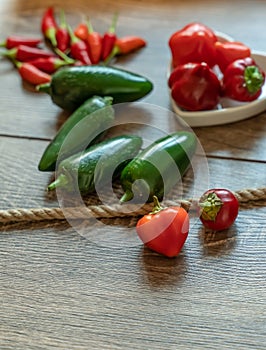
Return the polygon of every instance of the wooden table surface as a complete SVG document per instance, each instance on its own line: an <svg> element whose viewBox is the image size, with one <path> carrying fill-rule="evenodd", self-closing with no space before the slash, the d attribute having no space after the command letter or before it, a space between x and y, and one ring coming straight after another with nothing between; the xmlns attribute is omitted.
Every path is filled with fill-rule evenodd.
<svg viewBox="0 0 266 350"><path fill-rule="evenodd" d="M1 225L0 241L1 265L0 349L196 349L265 349L266 331L265 299L266 293L265 235L266 231L266 202L259 206L242 209L235 224L227 231L219 235L205 233L197 220L191 228L187 242L177 258L167 259L144 248L139 240L127 245L127 223L115 225L106 223L102 238L84 236L66 221L11 224ZM0 35L3 40L9 33L40 34L40 17L47 6L54 5L56 10L64 9L69 23L73 26L86 16L92 19L95 28L102 32L109 26L113 13L119 11L117 35L139 34L149 42L145 49L113 63L148 77L154 84L154 90L140 102L171 110L166 81L166 72L170 54L167 41L173 32L192 21L199 21L218 31L225 32L237 40L244 42L255 50L266 51L265 1L191 1L157 0L137 1L129 0L67 1L0 0ZM61 109L52 103L49 96L35 92L23 84L9 60L0 59L0 115L1 209L58 207L56 196L48 196L45 190L52 174L38 172L37 165L43 151L65 118ZM258 188L266 186L266 112L248 119L227 125L193 128L207 156L210 187L223 187L236 191L247 188ZM155 121L156 127L171 127L170 118ZM117 238L115 247L110 237L104 238L109 231ZM189 191L191 184L187 175L185 188ZM93 225L90 231L98 233L97 229Z"/></svg>

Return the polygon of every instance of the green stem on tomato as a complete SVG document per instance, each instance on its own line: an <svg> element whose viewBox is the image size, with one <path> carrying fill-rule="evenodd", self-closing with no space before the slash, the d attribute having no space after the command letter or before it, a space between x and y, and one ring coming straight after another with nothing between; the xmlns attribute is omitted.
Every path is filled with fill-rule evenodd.
<svg viewBox="0 0 266 350"><path fill-rule="evenodd" d="M256 93L262 86L264 82L264 78L262 74L260 72L257 66L249 66L245 68L244 76L245 80L245 84L247 89L250 93Z"/></svg>
<svg viewBox="0 0 266 350"><path fill-rule="evenodd" d="M205 196L199 204L199 205L202 209L201 214L202 218L205 220L215 221L216 217L220 210L223 204L222 200L213 192L210 193L208 193L206 197Z"/></svg>
<svg viewBox="0 0 266 350"><path fill-rule="evenodd" d="M153 201L154 205L153 206L153 210L149 213L151 214L155 214L161 211L163 208L160 204L159 200L158 200L157 196L153 196Z"/></svg>

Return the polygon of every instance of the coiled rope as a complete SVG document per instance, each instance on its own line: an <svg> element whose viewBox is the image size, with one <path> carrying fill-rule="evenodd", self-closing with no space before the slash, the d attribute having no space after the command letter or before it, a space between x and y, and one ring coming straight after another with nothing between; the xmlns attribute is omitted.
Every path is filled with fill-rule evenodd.
<svg viewBox="0 0 266 350"><path fill-rule="evenodd" d="M125 205L91 205L79 207L72 207L61 209L60 207L48 208L38 208L26 209L20 208L4 210L0 210L0 223L7 224L17 222L35 222L57 220L64 220L69 219L73 220L78 219L85 219L91 217L99 219L104 218L113 218L139 216L143 215L150 211L152 207L152 204L145 204L140 208L136 205ZM251 207L261 205L266 205L266 188L256 188L254 189L245 189L233 192L238 200L241 208ZM198 201L194 199L188 199L172 202L174 201L165 202L166 206L175 205L180 205L184 207L188 210Z"/></svg>

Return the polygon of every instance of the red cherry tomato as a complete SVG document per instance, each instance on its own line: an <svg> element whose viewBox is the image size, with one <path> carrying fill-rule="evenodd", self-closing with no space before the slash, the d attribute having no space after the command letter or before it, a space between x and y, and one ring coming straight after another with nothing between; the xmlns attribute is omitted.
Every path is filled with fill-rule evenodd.
<svg viewBox="0 0 266 350"><path fill-rule="evenodd" d="M204 226L209 229L216 231L224 230L228 228L233 224L237 217L239 208L239 203L237 199L234 194L230 191L226 189L210 189L204 193L201 197L199 201L200 215L200 219Z"/></svg>
<svg viewBox="0 0 266 350"><path fill-rule="evenodd" d="M162 208L159 203L157 197L154 196L154 208L152 212L142 217L137 223L136 230L139 237L148 248L167 257L174 257L178 255L184 244L187 238L189 230L189 216L185 209L181 207L174 207Z"/></svg>

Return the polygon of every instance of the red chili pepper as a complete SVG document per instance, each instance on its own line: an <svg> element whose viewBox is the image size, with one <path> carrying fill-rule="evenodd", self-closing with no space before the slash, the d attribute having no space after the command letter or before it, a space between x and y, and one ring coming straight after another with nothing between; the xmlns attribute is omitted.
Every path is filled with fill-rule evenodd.
<svg viewBox="0 0 266 350"><path fill-rule="evenodd" d="M80 39L84 41L87 41L88 33L88 27L87 23L81 23L75 28L74 32L75 36Z"/></svg>
<svg viewBox="0 0 266 350"><path fill-rule="evenodd" d="M54 11L53 7L49 7L45 12L43 15L41 23L41 30L45 38L49 40L51 43L53 47L57 47L56 33L57 29L57 24L54 15Z"/></svg>
<svg viewBox="0 0 266 350"><path fill-rule="evenodd" d="M20 62L16 61L15 64L22 79L30 83L30 84L37 85L41 84L48 83L51 81L51 76L48 74L42 71L28 62Z"/></svg>
<svg viewBox="0 0 266 350"><path fill-rule="evenodd" d="M242 43L238 42L225 42L223 43L218 41L215 43L216 55L216 61L222 73L223 72L224 72L227 66L234 61L238 59L241 59L246 57L250 57L251 53L251 49Z"/></svg>
<svg viewBox="0 0 266 350"><path fill-rule="evenodd" d="M62 9L60 17L60 23L56 31L56 35L57 47L61 52L65 52L69 49L70 43L70 37L65 17L64 11Z"/></svg>
<svg viewBox="0 0 266 350"><path fill-rule="evenodd" d="M204 193L201 197L199 201L199 209L200 219L205 227L212 230L219 231L224 230L228 228L233 224L237 217L239 208L239 204L237 199L234 194L230 191L226 189L210 189Z"/></svg>
<svg viewBox="0 0 266 350"><path fill-rule="evenodd" d="M174 68L178 65L187 63L192 62L206 62L212 68L216 63L216 58L215 43L217 40L215 33L208 27L200 23L191 23L188 24L180 30L172 34L169 40L169 45L172 55L172 63Z"/></svg>
<svg viewBox="0 0 266 350"><path fill-rule="evenodd" d="M89 54L92 64L96 64L100 62L101 58L102 48L102 39L103 41L101 34L95 31L94 30L89 20L88 23L88 32L87 39Z"/></svg>
<svg viewBox="0 0 266 350"><path fill-rule="evenodd" d="M23 62L32 60L38 58L43 57L50 57L55 56L54 53L39 48L26 46L27 45L19 45L19 46L6 51L7 52L2 53L2 55L8 57L8 58Z"/></svg>
<svg viewBox="0 0 266 350"><path fill-rule="evenodd" d="M103 35L102 46L102 50L101 57L103 61L105 61L111 53L115 44L117 37L115 32L118 15L116 13L113 18L113 20L111 26L107 32Z"/></svg>
<svg viewBox="0 0 266 350"><path fill-rule="evenodd" d="M121 54L121 55L130 53L145 46L146 46L146 41L142 38L138 36L132 36L127 36L119 38L116 40L115 45L117 53L117 54Z"/></svg>
<svg viewBox="0 0 266 350"><path fill-rule="evenodd" d="M71 28L72 27L68 27L70 35L70 41L71 39L70 46L70 51L71 57L82 62L82 63L87 65L91 65L91 61L89 57L88 51L88 47L86 43L82 40L77 37L76 37Z"/></svg>
<svg viewBox="0 0 266 350"><path fill-rule="evenodd" d="M29 61L32 65L45 72L51 74L53 73L61 67L67 65L72 64L75 62L73 60L69 61L66 61L56 57L50 57L46 58L38 58L34 60Z"/></svg>
<svg viewBox="0 0 266 350"><path fill-rule="evenodd" d="M128 54L145 46L146 46L146 42L143 38L136 36L131 35L133 36L127 36L119 38L118 37L115 43L115 44L111 53L105 61L106 64L108 64L112 58L113 58L118 55L123 55Z"/></svg>
<svg viewBox="0 0 266 350"><path fill-rule="evenodd" d="M223 92L224 96L225 96L238 101L247 102L255 100L260 96L265 79L265 73L256 63L251 57L247 57L242 59L237 60L228 65L224 73L222 82Z"/></svg>
<svg viewBox="0 0 266 350"><path fill-rule="evenodd" d="M17 35L14 35L7 37L5 41L1 43L0 44L1 47L5 47L7 49L11 49L20 45L25 45L31 47L35 47L39 44L40 44L42 40L40 38L28 37L21 36Z"/></svg>
<svg viewBox="0 0 266 350"><path fill-rule="evenodd" d="M178 255L186 240L189 232L189 216L185 209L181 207L176 207L174 206L166 208L162 208L158 201L157 197L154 196L154 208L152 212L142 217L137 223L136 230L139 237L148 248L167 257L174 257Z"/></svg>
<svg viewBox="0 0 266 350"><path fill-rule="evenodd" d="M221 91L220 81L216 75L205 62L200 63L189 63L177 66L170 75L168 82L173 100L182 108L186 110L192 111L209 110L214 108L218 103Z"/></svg>

